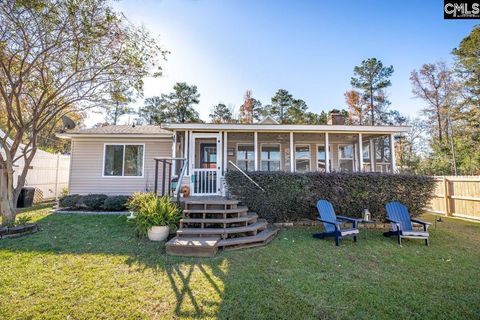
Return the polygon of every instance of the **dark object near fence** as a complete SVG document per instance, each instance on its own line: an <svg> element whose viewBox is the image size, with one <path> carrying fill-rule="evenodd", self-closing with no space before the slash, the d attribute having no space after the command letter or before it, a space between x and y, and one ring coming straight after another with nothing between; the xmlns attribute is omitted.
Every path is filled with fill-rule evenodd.
<svg viewBox="0 0 480 320"><path fill-rule="evenodd" d="M29 234L37 232L38 230L37 224L31 223L32 224L20 225L22 226L6 227L0 227L0 238L9 238L18 237Z"/></svg>
<svg viewBox="0 0 480 320"><path fill-rule="evenodd" d="M317 233L313 235L316 238L323 239L329 237L335 237L335 242L336 246L339 246L339 240L343 238L349 237L353 237L353 241L356 242L357 240L357 236L359 233L357 226L361 219L358 219L341 216L337 216L332 205L329 201L323 200L319 200L317 203L317 208L320 216L317 220L323 223L326 231L322 233ZM341 224L345 222L351 223L353 227L346 229L342 229Z"/></svg>
<svg viewBox="0 0 480 320"><path fill-rule="evenodd" d="M384 233L384 236L389 236L396 235L397 237L398 244L401 245L401 238L424 239L425 241L425 245L429 246L429 238L428 227L432 224L418 219L412 219L410 215L406 206L399 202L391 202L386 205L387 216L386 220L391 222L391 226L392 230ZM413 222L423 225L423 231L413 229L412 221Z"/></svg>
<svg viewBox="0 0 480 320"><path fill-rule="evenodd" d="M17 203L17 208L23 208L32 207L34 199L35 193L35 188L33 187L23 187L18 198Z"/></svg>

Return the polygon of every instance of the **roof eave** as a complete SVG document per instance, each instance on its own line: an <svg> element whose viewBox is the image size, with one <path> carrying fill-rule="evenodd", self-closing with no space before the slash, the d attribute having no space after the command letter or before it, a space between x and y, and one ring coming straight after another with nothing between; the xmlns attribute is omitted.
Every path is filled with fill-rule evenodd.
<svg viewBox="0 0 480 320"><path fill-rule="evenodd" d="M120 133L112 134L103 134L81 133L59 133L55 135L59 138L63 139L82 138L171 138L173 134L162 133L156 134L124 134Z"/></svg>
<svg viewBox="0 0 480 320"><path fill-rule="evenodd" d="M249 131L301 131L308 132L306 131L314 132L318 131L327 132L344 132L387 133L392 133L409 132L412 128L409 126L363 126L341 125L288 125L266 124L208 124L182 123L184 124L176 123L166 123L161 125L161 128L169 130L177 130L181 129L186 130L212 130Z"/></svg>

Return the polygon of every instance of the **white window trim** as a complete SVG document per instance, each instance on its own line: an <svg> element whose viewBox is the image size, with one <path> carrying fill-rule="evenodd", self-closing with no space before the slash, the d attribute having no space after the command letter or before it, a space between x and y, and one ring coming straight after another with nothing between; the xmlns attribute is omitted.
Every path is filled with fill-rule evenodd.
<svg viewBox="0 0 480 320"><path fill-rule="evenodd" d="M311 145L309 144L304 143L300 143L298 144L294 144L294 158L295 172L297 172L297 163L296 150L297 146L304 146L308 147L309 157L309 170L305 171L308 172L312 172L312 162ZM304 160L302 159L301 159L299 160Z"/></svg>
<svg viewBox="0 0 480 320"><path fill-rule="evenodd" d="M345 143L341 144L338 144L337 147L337 152L338 156L337 157L337 163L339 171L340 169L340 161L343 160L351 160L352 162L352 171L350 172L354 172L356 171L355 148L355 144L353 143ZM352 158L342 158L341 155L340 148L344 146L352 146Z"/></svg>
<svg viewBox="0 0 480 320"><path fill-rule="evenodd" d="M324 147L325 149L325 144L316 144L316 151L315 149L316 155L316 167L318 172L320 169L324 170L327 168L320 168L318 165L319 160L318 157L318 147ZM324 160L326 161L332 160L332 154L330 146L332 145L330 145L328 146L329 152L329 159ZM331 170L331 165L330 168Z"/></svg>
<svg viewBox="0 0 480 320"><path fill-rule="evenodd" d="M260 153L259 170L261 170L261 162L264 161L270 161L268 162L279 161L280 163L279 170L277 171L283 171L282 152L282 144L280 143L273 143L263 142L265 143L260 143ZM265 160L262 158L262 154L263 146L278 146L279 148L280 159L279 160L275 160L265 159ZM273 172L277 172L275 171L270 171Z"/></svg>
<svg viewBox="0 0 480 320"><path fill-rule="evenodd" d="M118 143L114 142L112 143L104 143L103 151L102 170L102 178L125 178L129 179L134 178L132 179L144 178L145 164L145 156L146 152L145 143ZM125 156L125 146L127 146L128 145L138 145L143 146L142 167L142 175L140 176L125 176L124 174ZM118 176L110 175L105 175L105 165L106 147L111 145L116 146L123 146L123 154L122 171L122 175Z"/></svg>
<svg viewBox="0 0 480 320"><path fill-rule="evenodd" d="M235 162L238 166L237 160L238 162L238 157L237 159L238 154L238 150L239 146L251 146L253 147L253 151L254 157L255 158L255 145L254 143L242 142L238 142L237 144L236 142L236 147ZM243 159L241 160L244 161L252 161L253 163L254 164L255 160L256 159L249 160ZM251 171L255 171L255 165L254 165L253 166L253 170L248 170Z"/></svg>

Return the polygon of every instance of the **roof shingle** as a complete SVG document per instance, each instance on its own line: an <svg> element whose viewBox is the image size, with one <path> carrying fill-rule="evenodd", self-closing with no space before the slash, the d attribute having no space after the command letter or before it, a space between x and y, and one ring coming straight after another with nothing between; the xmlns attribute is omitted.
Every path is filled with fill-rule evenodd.
<svg viewBox="0 0 480 320"><path fill-rule="evenodd" d="M172 135L171 131L163 129L159 126L155 125L138 125L134 126L130 125L113 125L109 126L105 126L101 127L89 128L82 129L78 128L65 132L65 135L71 134L100 135L115 134L124 135L122 134L129 135L133 134L136 135Z"/></svg>

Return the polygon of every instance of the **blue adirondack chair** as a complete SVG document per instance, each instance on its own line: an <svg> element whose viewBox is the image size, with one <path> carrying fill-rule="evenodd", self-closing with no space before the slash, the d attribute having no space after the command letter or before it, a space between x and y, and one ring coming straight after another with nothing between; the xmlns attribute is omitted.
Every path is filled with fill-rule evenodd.
<svg viewBox="0 0 480 320"><path fill-rule="evenodd" d="M406 206L399 202L394 201L389 203L385 207L387 212L387 216L386 220L390 222L392 230L384 233L384 236L390 236L395 235L397 236L398 244L401 245L402 238L424 239L425 245L429 246L429 238L428 227L432 224L418 219L412 219L410 215ZM423 225L423 231L414 229L412 223L413 222Z"/></svg>
<svg viewBox="0 0 480 320"><path fill-rule="evenodd" d="M362 219L358 219L341 216L337 216L332 205L329 201L325 200L319 200L317 203L317 209L319 213L319 218L316 219L324 223L325 232L321 233L317 233L313 235L316 238L323 239L329 237L335 237L335 242L337 247L339 244L339 240L346 237L353 237L353 241L356 242L359 231L357 227L358 223ZM351 223L353 227L346 229L341 228L342 221Z"/></svg>

